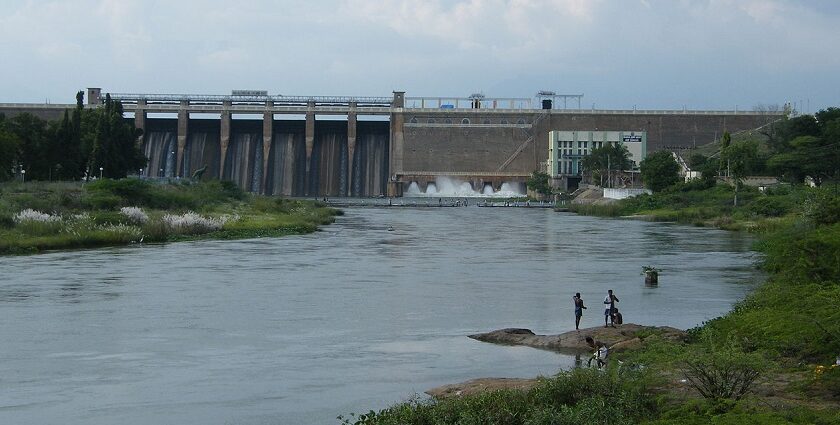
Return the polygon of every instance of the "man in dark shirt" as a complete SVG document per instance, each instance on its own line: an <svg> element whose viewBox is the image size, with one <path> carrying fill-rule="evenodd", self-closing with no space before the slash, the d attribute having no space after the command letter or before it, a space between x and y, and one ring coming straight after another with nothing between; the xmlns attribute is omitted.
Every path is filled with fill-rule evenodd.
<svg viewBox="0 0 840 425"><path fill-rule="evenodd" d="M575 310L576 330L579 330L579 325L582 315L582 309L586 309L582 300L580 293L576 293L573 297L574 304Z"/></svg>

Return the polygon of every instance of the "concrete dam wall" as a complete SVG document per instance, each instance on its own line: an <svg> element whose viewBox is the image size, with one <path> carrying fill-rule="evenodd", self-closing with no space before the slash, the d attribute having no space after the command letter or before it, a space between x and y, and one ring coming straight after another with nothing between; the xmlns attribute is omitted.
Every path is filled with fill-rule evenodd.
<svg viewBox="0 0 840 425"><path fill-rule="evenodd" d="M482 193L488 186L498 191L505 183L520 184L535 170L546 170L549 134L553 130L580 131L638 131L647 133L647 153L659 150L686 150L718 140L726 130L732 133L761 127L784 117L782 112L595 110L539 109L509 106L500 109L501 100L486 99L463 103L444 104L439 98L437 107L406 107L404 92L394 92L393 97L304 97L257 94L223 96L213 95L112 95L145 133L140 143L149 163L139 174L148 177L188 177L203 169L203 177L230 180L250 192L289 196L401 196L413 182L419 189L445 176L457 180ZM64 110L76 105L0 104L0 112L13 115L27 111L45 117L60 117ZM99 107L98 89L88 89L90 107Z"/></svg>

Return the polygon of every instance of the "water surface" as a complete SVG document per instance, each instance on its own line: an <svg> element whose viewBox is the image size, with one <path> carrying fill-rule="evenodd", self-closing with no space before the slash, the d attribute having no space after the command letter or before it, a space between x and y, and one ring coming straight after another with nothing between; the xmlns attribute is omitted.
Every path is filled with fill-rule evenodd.
<svg viewBox="0 0 840 425"><path fill-rule="evenodd" d="M316 234L270 239L176 243L0 258L0 424L152 424L175 423L229 424L334 423L337 415L385 407L435 386L480 377L528 377L551 374L574 363L572 358L530 348L497 346L470 340L465 335L506 327L527 327L538 333L558 333L574 328L572 294L579 291L588 305L581 326L602 325L601 302L608 288L614 289L626 322L688 328L724 313L753 286L756 279L749 239L738 233L636 221L598 219L535 209L473 208L349 208L346 215ZM645 288L639 269L648 263L664 269L658 288Z"/></svg>

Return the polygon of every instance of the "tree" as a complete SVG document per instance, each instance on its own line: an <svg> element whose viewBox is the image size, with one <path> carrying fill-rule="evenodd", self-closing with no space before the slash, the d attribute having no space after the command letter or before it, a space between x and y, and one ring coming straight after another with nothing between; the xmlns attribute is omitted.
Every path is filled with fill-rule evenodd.
<svg viewBox="0 0 840 425"><path fill-rule="evenodd" d="M26 171L26 180L47 180L49 172L48 155L50 149L49 142L51 138L49 122L28 113L22 113L10 119L8 123L8 129L18 141L17 163Z"/></svg>
<svg viewBox="0 0 840 425"><path fill-rule="evenodd" d="M747 140L732 143L721 152L722 158L726 163L735 187L734 205L737 205L737 200L738 190L741 185L744 178L755 169L756 162L759 157L757 143L751 140Z"/></svg>
<svg viewBox="0 0 840 425"><path fill-rule="evenodd" d="M528 189L546 196L552 194L551 188L549 184L549 176L546 172L534 171L531 175L526 181L526 185Z"/></svg>
<svg viewBox="0 0 840 425"><path fill-rule="evenodd" d="M136 145L136 141L141 132L123 118L123 110L120 102L112 100L109 93L106 97L104 107L97 109L92 117L95 121L93 133L91 154L88 161L89 175L96 175L101 167L103 177L114 178L123 178L131 171L144 167L147 161L144 155Z"/></svg>
<svg viewBox="0 0 840 425"><path fill-rule="evenodd" d="M593 149L581 162L582 167L591 173L593 181L598 180L600 186L604 186L604 181L606 177L608 187L613 187L610 181L612 176L617 176L620 172L631 168L630 153L626 146L622 144L616 144L608 143L600 147Z"/></svg>
<svg viewBox="0 0 840 425"><path fill-rule="evenodd" d="M679 181L679 166L670 151L657 151L643 160L640 165L641 177L646 187L655 192L661 191L666 188L673 185Z"/></svg>
<svg viewBox="0 0 840 425"><path fill-rule="evenodd" d="M811 177L815 185L819 186L827 179L840 177L840 130L840 108L830 108L819 111L813 116L807 116L797 117L799 124L796 131L788 131L784 133L786 138L781 141L783 149L777 149L775 154L768 159L768 168L781 178L796 183L800 183L807 177Z"/></svg>
<svg viewBox="0 0 840 425"><path fill-rule="evenodd" d="M12 168L18 166L18 159L19 141L15 135L8 128L8 120L6 120L4 115L0 114L0 180L5 180L11 178L12 174Z"/></svg>

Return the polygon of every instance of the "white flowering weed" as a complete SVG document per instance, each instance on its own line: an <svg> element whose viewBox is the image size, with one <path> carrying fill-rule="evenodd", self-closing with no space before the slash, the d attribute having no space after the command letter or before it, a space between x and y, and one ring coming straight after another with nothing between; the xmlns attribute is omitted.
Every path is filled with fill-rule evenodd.
<svg viewBox="0 0 840 425"><path fill-rule="evenodd" d="M139 224L145 224L149 219L148 215L139 207L123 207L120 209L120 213L129 219L132 223Z"/></svg>
<svg viewBox="0 0 840 425"><path fill-rule="evenodd" d="M56 222L61 220L61 217L58 215L52 215L31 209L25 209L20 212L14 216L14 221L18 224L29 221L30 222L41 222L45 223L52 222Z"/></svg>

